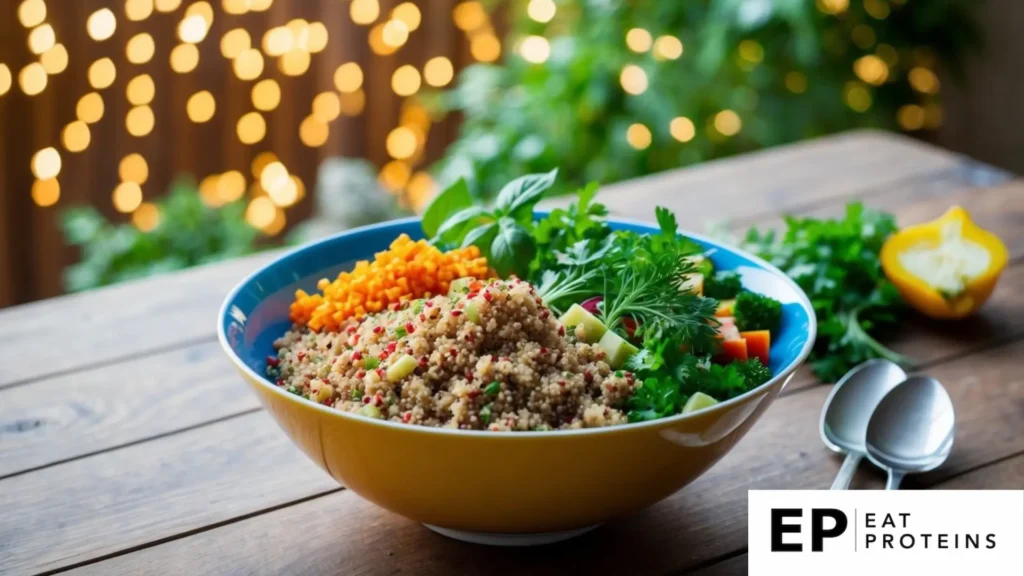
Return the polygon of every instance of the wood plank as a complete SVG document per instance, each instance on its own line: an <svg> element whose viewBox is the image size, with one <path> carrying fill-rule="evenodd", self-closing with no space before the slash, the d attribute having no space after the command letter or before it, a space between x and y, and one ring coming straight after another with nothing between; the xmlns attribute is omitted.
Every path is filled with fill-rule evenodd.
<svg viewBox="0 0 1024 576"><path fill-rule="evenodd" d="M171 572L331 572L351 574L401 570L419 574L489 571L504 573L558 573L594 570L663 573L687 568L743 548L746 537L746 495L748 489L827 488L841 462L820 444L816 422L829 388L819 387L779 399L745 440L705 476L662 503L560 546L510 550L470 546L439 537L414 523L378 509L345 491L91 565L87 571L106 574L137 573L152 565ZM261 412L138 446L0 481L8 520L0 532L0 541L12 542L4 562L26 569L52 569L148 541L157 541L237 515L258 511L282 499L269 488L287 486L291 498L325 491L324 474L293 462L296 453ZM1020 379L1015 359L1024 353L1024 342L1020 341L938 367L931 374L946 384L957 412L957 433L951 459L938 471L907 479L907 488L931 485L955 474L1024 451L1024 380ZM853 486L877 485L882 476L864 466ZM131 462L131 476L112 486L103 481ZM189 497L174 484L189 470ZM74 495L75 503L43 497L52 492ZM97 505L123 494L116 509ZM630 550L629 554L594 554L593 550ZM59 540L63 551L46 554L49 546ZM270 455L281 463L266 467ZM202 456L216 449L216 457Z"/></svg>
<svg viewBox="0 0 1024 576"><path fill-rule="evenodd" d="M260 408L257 399L247 388L215 341L150 356L34 382L30 385L0 390L0 478L95 452L177 431Z"/></svg>
<svg viewBox="0 0 1024 576"><path fill-rule="evenodd" d="M120 360L215 336L216 313L228 291L249 273L272 258L275 253L270 252L217 264L199 267L179 273L130 282L107 288L14 307L0 312L0 387L30 379Z"/></svg>

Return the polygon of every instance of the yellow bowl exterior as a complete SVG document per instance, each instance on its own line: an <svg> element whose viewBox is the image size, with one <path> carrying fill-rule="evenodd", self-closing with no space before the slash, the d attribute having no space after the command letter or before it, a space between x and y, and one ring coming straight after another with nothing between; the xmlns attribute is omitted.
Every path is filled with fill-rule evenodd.
<svg viewBox="0 0 1024 576"><path fill-rule="evenodd" d="M595 524L647 507L682 488L718 461L751 427L784 386L788 376L747 395L686 416L628 426L573 432L523 433L462 432L383 422L323 407L256 380L248 371L241 372L280 427L312 460L344 486L377 505L414 520L457 530L504 533L531 533L567 530Z"/></svg>

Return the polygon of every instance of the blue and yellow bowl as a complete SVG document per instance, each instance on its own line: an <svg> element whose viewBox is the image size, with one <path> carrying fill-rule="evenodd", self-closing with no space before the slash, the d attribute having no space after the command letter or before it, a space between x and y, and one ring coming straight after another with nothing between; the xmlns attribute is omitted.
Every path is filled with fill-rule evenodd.
<svg viewBox="0 0 1024 576"><path fill-rule="evenodd" d="M372 419L326 407L281 390L263 376L265 358L274 352L272 342L290 328L288 309L297 288L313 292L318 280L352 268L357 260L370 258L403 232L416 239L422 237L419 219L406 219L349 231L290 251L245 279L227 296L218 319L218 336L226 352L283 430L311 459L343 485L372 502L450 535L476 541L514 544L552 541L658 502L693 481L726 454L754 424L809 353L816 333L815 316L805 293L781 271L758 258L697 235L689 236L707 248L717 269L739 271L745 287L783 301L783 326L773 337L770 366L776 377L753 391L697 412L649 422L606 428L565 431L500 433L429 428ZM611 220L612 228L649 232L658 230L645 224Z"/></svg>

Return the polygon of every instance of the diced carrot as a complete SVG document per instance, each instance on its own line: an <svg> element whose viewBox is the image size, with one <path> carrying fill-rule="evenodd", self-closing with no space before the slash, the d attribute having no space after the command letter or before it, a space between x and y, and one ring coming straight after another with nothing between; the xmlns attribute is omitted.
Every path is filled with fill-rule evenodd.
<svg viewBox="0 0 1024 576"><path fill-rule="evenodd" d="M717 309L716 308L715 316L720 318L725 317L733 317L733 310L735 303L735 299L730 299L728 300L723 300L719 301Z"/></svg>
<svg viewBox="0 0 1024 576"><path fill-rule="evenodd" d="M749 331L741 332L739 335L747 341L747 348L750 356L755 357L760 359L761 363L767 366L769 362L770 340L770 332L767 330L758 330L756 331Z"/></svg>
<svg viewBox="0 0 1024 576"><path fill-rule="evenodd" d="M737 339L726 340L721 343L721 352L715 356L715 360L720 362L727 363L735 360L744 361L748 359L748 350L747 341L742 338Z"/></svg>

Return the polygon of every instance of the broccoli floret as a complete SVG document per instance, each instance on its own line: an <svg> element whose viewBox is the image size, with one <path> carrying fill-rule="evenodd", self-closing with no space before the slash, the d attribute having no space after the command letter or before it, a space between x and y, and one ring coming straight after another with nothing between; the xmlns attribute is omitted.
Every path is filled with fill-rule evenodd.
<svg viewBox="0 0 1024 576"><path fill-rule="evenodd" d="M742 331L751 330L774 330L778 328L781 319L782 307L780 302L769 297L751 292L745 291L739 293L736 298L736 302L733 309L737 327Z"/></svg>
<svg viewBox="0 0 1024 576"><path fill-rule="evenodd" d="M733 363L744 379L747 390L757 387L766 382L772 378L772 373L770 369L762 364L759 358L751 358L745 361L737 361Z"/></svg>
<svg viewBox="0 0 1024 576"><path fill-rule="evenodd" d="M724 300L736 298L742 288L740 278L737 273L730 271L718 271L709 277L705 278L703 291L705 296L719 300Z"/></svg>

